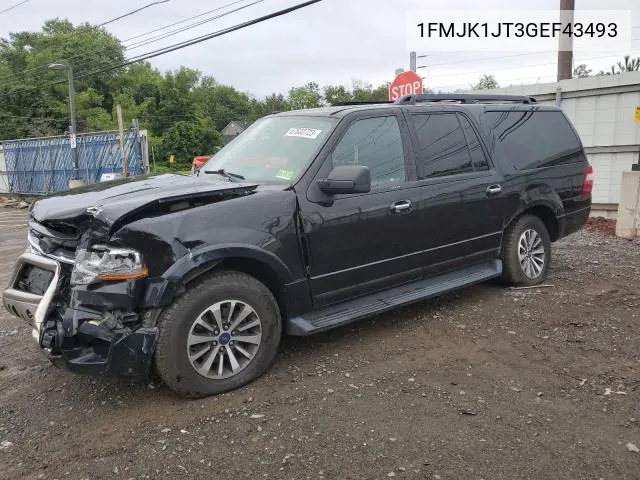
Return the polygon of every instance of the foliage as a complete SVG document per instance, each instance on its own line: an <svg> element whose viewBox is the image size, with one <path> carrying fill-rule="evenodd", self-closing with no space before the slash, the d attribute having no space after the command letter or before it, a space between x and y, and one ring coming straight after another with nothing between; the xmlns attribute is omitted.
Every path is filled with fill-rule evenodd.
<svg viewBox="0 0 640 480"><path fill-rule="evenodd" d="M353 93L346 88L345 86L341 85L336 85L334 86L330 85L324 87L323 91L325 100L328 104L332 104L336 103L353 101Z"/></svg>
<svg viewBox="0 0 640 480"><path fill-rule="evenodd" d="M634 58L628 55L625 55L622 61L619 61L615 64L610 66L610 71L600 71L597 75L614 75L634 71L640 71L640 57Z"/></svg>
<svg viewBox="0 0 640 480"><path fill-rule="evenodd" d="M291 88L287 94L273 93L262 99L257 99L230 86L220 84L212 77L184 66L174 71L160 72L146 61L106 73L75 79L77 128L79 132L117 129L116 105L121 105L126 129L134 118L139 120L141 128L148 130L151 153L155 156L157 166L172 169L187 168L193 156L215 153L223 143L221 131L230 121L252 121L274 112L323 106L336 102L359 101L383 101L388 99L388 83L373 87L370 83L354 80L351 86L333 85L321 86L314 82ZM50 63L66 63L72 66L76 77L122 62L125 51L119 40L102 28L86 24L74 25L67 20L54 19L46 22L41 31L11 33L8 38L0 40L0 140L5 139L64 134L69 127L69 102L66 72L46 68ZM171 165L166 164L170 155L174 155L178 163Z"/></svg>
<svg viewBox="0 0 640 480"><path fill-rule="evenodd" d="M248 96L232 87L218 84L212 77L204 77L199 86L193 90L194 101L196 102L199 115L211 119L215 128L220 131L230 122L235 120L249 118L251 109L251 103Z"/></svg>
<svg viewBox="0 0 640 480"><path fill-rule="evenodd" d="M589 77L592 71L586 64L580 64L574 68L573 75L574 78L584 78Z"/></svg>
<svg viewBox="0 0 640 480"><path fill-rule="evenodd" d="M191 167L184 164L158 164L153 167L152 165L151 169L152 173L157 173L161 174L168 173L174 173L186 175L191 174Z"/></svg>
<svg viewBox="0 0 640 480"><path fill-rule="evenodd" d="M104 102L104 96L99 93L95 88L89 88L77 94L76 99L76 108L78 124L78 131L102 131L114 129L116 125L111 116L102 106Z"/></svg>
<svg viewBox="0 0 640 480"><path fill-rule="evenodd" d="M274 93L266 97L262 102L256 99L251 99L249 120L253 121L263 116L277 112L281 112L291 110L291 107L288 101L283 94L278 94Z"/></svg>
<svg viewBox="0 0 640 480"><path fill-rule="evenodd" d="M499 85L493 74L484 74L479 80L477 84L471 86L472 90L477 90L492 89L499 88Z"/></svg>
<svg viewBox="0 0 640 480"><path fill-rule="evenodd" d="M162 137L157 154L163 159L167 159L170 155L174 154L176 162L185 162L190 163L194 156L212 154L218 146L222 145L222 134L214 128L213 122L209 119L199 119L194 121L186 120L180 120L176 122L166 131Z"/></svg>
<svg viewBox="0 0 640 480"><path fill-rule="evenodd" d="M640 70L640 57L633 58L629 55L625 55L622 60L613 65L611 65L608 71L601 70L596 74L597 76L606 75L617 75L625 72L638 71ZM580 64L573 69L573 78L585 78L591 76L592 70L585 64Z"/></svg>
<svg viewBox="0 0 640 480"><path fill-rule="evenodd" d="M322 98L318 84L314 82L311 82L301 87L291 88L288 95L288 102L291 108L295 110L298 109L312 108L321 106L322 102Z"/></svg>
<svg viewBox="0 0 640 480"><path fill-rule="evenodd" d="M47 20L41 32L22 32L10 34L9 39L0 39L0 113L10 121L0 127L0 138L10 138L61 133L68 127L68 92L65 72L46 68L51 63L72 63L75 75L82 75L122 61L124 57L124 51L120 41L105 30L88 24L82 24L74 27L68 20ZM86 115L94 115L95 99L105 95L108 90L108 82L120 72L114 72L91 77L76 81L76 91L82 92L88 89L94 89L85 99L91 107L78 112L78 123L85 126L88 122ZM102 116L96 122L101 125L106 119ZM56 82L61 84L44 86Z"/></svg>

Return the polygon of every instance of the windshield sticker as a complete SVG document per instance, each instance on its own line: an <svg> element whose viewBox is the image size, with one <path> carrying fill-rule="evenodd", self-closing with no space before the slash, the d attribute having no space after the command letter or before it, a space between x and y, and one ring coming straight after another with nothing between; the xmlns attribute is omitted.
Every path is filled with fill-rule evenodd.
<svg viewBox="0 0 640 480"><path fill-rule="evenodd" d="M294 171L290 170L282 169L280 169L277 174L276 178L287 180L290 180L294 175Z"/></svg>
<svg viewBox="0 0 640 480"><path fill-rule="evenodd" d="M316 139L322 130L318 129L308 128L291 128L286 132L285 136L294 137L299 137L303 138Z"/></svg>

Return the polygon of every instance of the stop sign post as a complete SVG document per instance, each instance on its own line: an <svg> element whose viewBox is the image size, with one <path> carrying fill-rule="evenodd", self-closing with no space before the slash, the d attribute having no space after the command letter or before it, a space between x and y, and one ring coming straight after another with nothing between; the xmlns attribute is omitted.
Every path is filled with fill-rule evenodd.
<svg viewBox="0 0 640 480"><path fill-rule="evenodd" d="M408 71L399 73L389 87L389 100L394 101L405 95L422 94L423 92L422 78L416 73L412 71Z"/></svg>

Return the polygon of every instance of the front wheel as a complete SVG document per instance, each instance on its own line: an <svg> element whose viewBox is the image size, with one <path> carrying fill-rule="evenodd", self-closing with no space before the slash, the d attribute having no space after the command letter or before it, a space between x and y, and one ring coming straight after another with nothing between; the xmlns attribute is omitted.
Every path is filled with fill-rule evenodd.
<svg viewBox="0 0 640 480"><path fill-rule="evenodd" d="M549 234L543 222L539 217L532 215L523 215L510 225L505 233L503 251L503 272L502 279L507 282L516 285L531 286L539 284L544 281L550 264L551 256L551 244Z"/></svg>
<svg viewBox="0 0 640 480"><path fill-rule="evenodd" d="M248 383L265 372L275 357L281 336L281 320L277 303L268 288L253 277L239 272L221 271L208 275L191 288L161 315L158 323L160 334L156 351L156 369L162 379L171 389L186 397L201 397L232 390Z"/></svg>

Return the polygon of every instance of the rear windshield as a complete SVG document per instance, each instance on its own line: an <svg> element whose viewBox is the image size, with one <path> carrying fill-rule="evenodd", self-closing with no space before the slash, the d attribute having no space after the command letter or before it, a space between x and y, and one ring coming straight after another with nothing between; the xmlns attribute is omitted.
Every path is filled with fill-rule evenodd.
<svg viewBox="0 0 640 480"><path fill-rule="evenodd" d="M222 149L201 168L206 173L223 170L230 175L240 176L249 181L274 182L289 183L301 173L313 158L325 141L334 127L337 120L327 118L295 116L261 118Z"/></svg>
<svg viewBox="0 0 640 480"><path fill-rule="evenodd" d="M484 113L484 121L495 133L497 140L501 143L508 161L512 163L516 169L523 170L586 161L580 142L564 115L559 111L492 111Z"/></svg>

